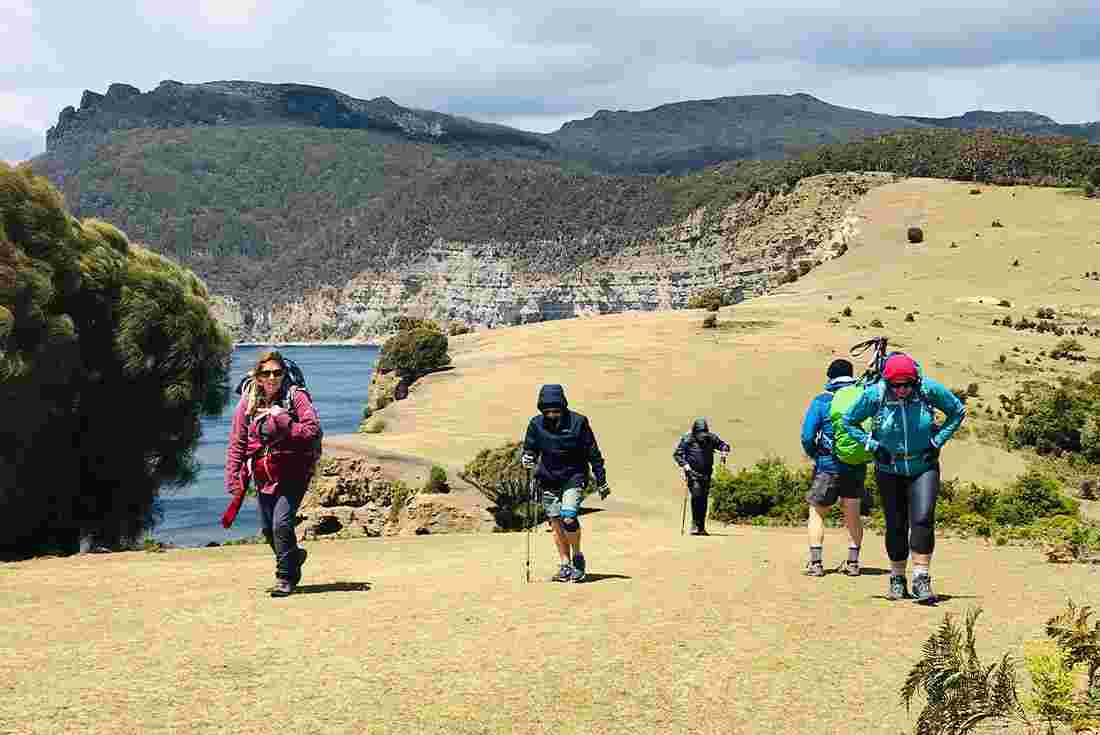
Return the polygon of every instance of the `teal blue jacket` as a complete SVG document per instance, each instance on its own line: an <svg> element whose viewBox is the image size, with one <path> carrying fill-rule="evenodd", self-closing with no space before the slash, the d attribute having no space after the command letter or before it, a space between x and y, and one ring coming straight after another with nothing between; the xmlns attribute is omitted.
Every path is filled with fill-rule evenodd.
<svg viewBox="0 0 1100 735"><path fill-rule="evenodd" d="M842 419L847 433L872 453L881 446L893 455L893 463L887 464L876 461L876 468L893 474L914 477L936 465L938 451L956 432L966 415L965 405L942 384L925 376L918 387L904 403L898 399L883 380L867 386L860 398L845 413ZM947 416L943 427L936 425L933 408L939 409ZM874 417L871 434L864 431L859 424L869 417Z"/></svg>

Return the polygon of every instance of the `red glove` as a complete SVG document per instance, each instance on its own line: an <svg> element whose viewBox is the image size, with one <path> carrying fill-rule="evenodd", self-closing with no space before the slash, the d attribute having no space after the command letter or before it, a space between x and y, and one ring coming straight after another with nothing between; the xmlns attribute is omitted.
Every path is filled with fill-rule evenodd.
<svg viewBox="0 0 1100 735"><path fill-rule="evenodd" d="M229 529L235 520L242 505L245 494L243 487L240 492L234 495L228 506L222 516L221 522L224 529Z"/></svg>

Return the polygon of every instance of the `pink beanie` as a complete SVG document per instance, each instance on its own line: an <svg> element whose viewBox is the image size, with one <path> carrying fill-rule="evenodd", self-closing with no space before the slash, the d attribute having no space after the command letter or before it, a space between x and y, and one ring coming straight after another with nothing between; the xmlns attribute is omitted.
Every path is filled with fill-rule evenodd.
<svg viewBox="0 0 1100 735"><path fill-rule="evenodd" d="M907 380L915 382L918 378L918 372L916 363L912 358L904 354L897 354L892 356L886 361L883 372L883 376L887 382L903 382Z"/></svg>

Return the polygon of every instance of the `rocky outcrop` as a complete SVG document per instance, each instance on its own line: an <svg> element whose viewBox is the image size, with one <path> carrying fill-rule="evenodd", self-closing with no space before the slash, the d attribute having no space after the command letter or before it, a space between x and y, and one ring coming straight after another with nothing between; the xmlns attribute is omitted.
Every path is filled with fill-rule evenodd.
<svg viewBox="0 0 1100 735"><path fill-rule="evenodd" d="M430 318L445 324L453 321L484 328L598 314L685 308L691 297L705 288L719 286L732 303L763 294L797 278L830 259L843 255L859 227L852 207L870 188L895 180L891 174L831 174L804 179L792 192L771 196L761 193L717 211L701 210L610 257L595 257L563 273L542 273L516 255L518 247L507 243L470 243L437 241L429 251L399 269L356 274L341 288L325 287L287 303L251 312L226 300L222 320L238 339L284 341L334 339L373 341L386 332L398 313Z"/></svg>
<svg viewBox="0 0 1100 735"><path fill-rule="evenodd" d="M421 495L388 476L382 466L362 458L324 457L298 512L297 534L299 539L372 537L491 530L491 519L459 498L439 495Z"/></svg>
<svg viewBox="0 0 1100 735"><path fill-rule="evenodd" d="M118 130L226 125L238 126L293 125L331 128L371 129L407 140L514 147L536 157L552 149L552 143L540 135L435 112L402 107L385 96L363 101L327 88L297 84L273 84L244 81L222 81L188 85L167 79L145 94L129 84L111 84L105 95L85 90L79 108L65 107L47 134L47 152L63 145L81 147Z"/></svg>

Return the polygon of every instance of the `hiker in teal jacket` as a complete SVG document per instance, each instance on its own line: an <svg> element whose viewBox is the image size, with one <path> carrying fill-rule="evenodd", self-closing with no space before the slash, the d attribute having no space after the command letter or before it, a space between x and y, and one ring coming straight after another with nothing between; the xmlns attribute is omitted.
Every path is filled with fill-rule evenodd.
<svg viewBox="0 0 1100 735"><path fill-rule="evenodd" d="M917 601L927 604L934 603L929 568L934 547L934 507L940 488L940 451L961 425L966 413L963 403L939 382L924 376L915 361L907 355L898 353L886 359L881 380L868 386L861 397L842 417L846 431L875 455L876 479L886 519L886 548L892 565L889 599L908 598L905 577L908 555L913 555L913 594ZM859 424L873 416L872 432L868 435ZM942 411L947 419L942 426L935 424L935 409Z"/></svg>

